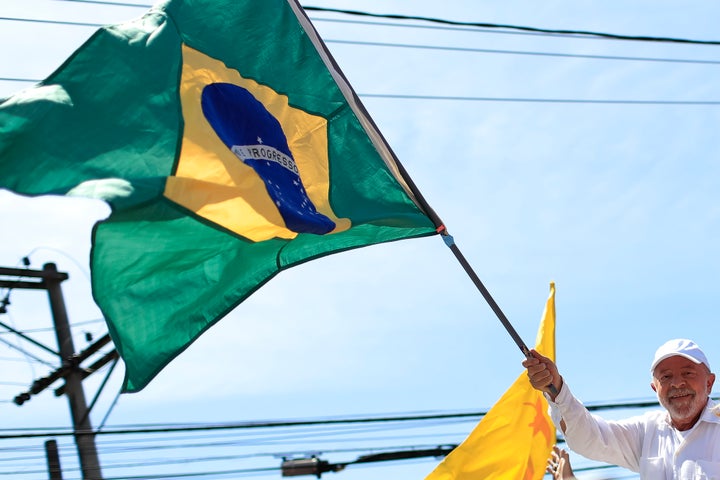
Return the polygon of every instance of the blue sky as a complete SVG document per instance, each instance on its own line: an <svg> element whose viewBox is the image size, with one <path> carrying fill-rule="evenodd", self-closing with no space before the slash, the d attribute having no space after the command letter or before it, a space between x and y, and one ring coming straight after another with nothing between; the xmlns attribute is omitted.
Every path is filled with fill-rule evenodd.
<svg viewBox="0 0 720 480"><path fill-rule="evenodd" d="M652 398L648 368L655 348L669 338L692 337L705 349L712 365L720 362L720 337L713 335L720 304L718 239L720 235L720 105L622 104L377 98L377 94L527 99L670 101L720 101L720 46L593 39L378 25L391 22L311 11L311 18L388 142L511 322L529 345L533 343L551 280L557 283L557 363L572 390L588 404ZM323 258L283 272L206 333L140 393L120 396L105 425L238 422L267 419L478 411L490 408L521 372L521 354L440 237L370 247ZM348 2L317 0L304 5L545 28L596 31L629 35L716 40L720 5L705 1L569 2L374 1ZM52 261L71 276L63 288L78 350L86 346L85 331L100 337L106 330L90 294L88 267L91 227L109 213L102 203L68 198L25 199L0 190L1 266L19 266L21 257L29 255L34 269ZM95 28L0 20L0 77L40 79L53 72ZM53 0L3 0L0 16L114 24L141 15L145 9ZM36 428L69 426L66 402L45 391L23 406L0 402L5 428ZM0 320L22 331L51 326L47 302L36 292L13 291L7 313ZM428 460L351 469L326 476L346 480L372 478L422 479L438 461ZM6 344L0 344L3 381L27 385L50 369L23 357ZM473 428L473 422L439 425L438 435L420 436L421 427L395 441L395 445L457 443ZM99 398L91 419L97 425L111 408L123 374L118 367ZM348 441L308 440L268 450L301 453L346 448ZM370 46L340 41L453 47L457 50ZM568 57L462 51L457 48L577 55ZM0 97L28 87L31 83L0 81ZM0 384L0 401L13 398L24 387ZM86 381L90 399L103 378L103 372ZM32 335L54 346L51 331ZM632 60L585 58L589 55L636 58ZM333 22L326 19L372 21L376 24ZM73 462L73 450L67 449L63 462ZM354 442L374 445L367 437ZM608 416L638 413L613 411Z"/></svg>

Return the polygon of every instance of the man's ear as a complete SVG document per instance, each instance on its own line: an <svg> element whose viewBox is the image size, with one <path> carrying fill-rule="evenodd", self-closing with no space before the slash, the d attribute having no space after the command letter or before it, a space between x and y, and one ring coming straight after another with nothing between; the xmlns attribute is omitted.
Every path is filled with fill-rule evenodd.
<svg viewBox="0 0 720 480"><path fill-rule="evenodd" d="M712 391L712 389L715 379L716 378L714 373L710 373L708 376L707 387L707 392L709 395Z"/></svg>
<svg viewBox="0 0 720 480"><path fill-rule="evenodd" d="M650 384L651 387L654 392L657 392L657 389L653 380Z"/></svg>

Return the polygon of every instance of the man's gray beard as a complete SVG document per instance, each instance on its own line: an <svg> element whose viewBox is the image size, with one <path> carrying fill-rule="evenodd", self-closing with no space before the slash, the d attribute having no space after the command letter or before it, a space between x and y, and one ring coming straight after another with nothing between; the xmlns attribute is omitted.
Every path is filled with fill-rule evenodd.
<svg viewBox="0 0 720 480"><path fill-rule="evenodd" d="M669 413L673 420L686 421L692 420L704 406L703 401L698 393L689 389L679 389L668 393L668 395L664 398L657 397L661 404ZM678 405L672 402L669 396L679 394L692 394L692 401L688 404Z"/></svg>

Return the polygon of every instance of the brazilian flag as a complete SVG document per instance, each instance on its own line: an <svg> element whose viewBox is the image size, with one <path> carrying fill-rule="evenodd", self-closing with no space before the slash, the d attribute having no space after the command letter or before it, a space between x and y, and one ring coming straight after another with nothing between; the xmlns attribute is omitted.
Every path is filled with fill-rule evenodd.
<svg viewBox="0 0 720 480"><path fill-rule="evenodd" d="M100 29L45 81L0 102L0 186L25 195L70 195L103 199L113 208L110 217L94 225L91 261L93 297L105 316L113 340L126 366L124 392L137 392L201 334L280 271L324 255L377 243L432 235L440 225L374 125L296 0L165 0L134 21Z"/></svg>

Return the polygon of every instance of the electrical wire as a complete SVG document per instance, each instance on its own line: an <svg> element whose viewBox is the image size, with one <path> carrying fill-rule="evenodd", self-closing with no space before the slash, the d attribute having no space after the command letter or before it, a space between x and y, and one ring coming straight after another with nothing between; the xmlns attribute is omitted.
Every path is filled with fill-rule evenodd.
<svg viewBox="0 0 720 480"><path fill-rule="evenodd" d="M0 341L6 344L23 355L23 358L18 360L29 364L31 371L31 378L24 386L33 384L33 380L37 377L33 362L42 364L53 369L58 368L55 364L48 362L24 349L20 345L16 345L2 337L11 334L18 339L22 339L38 348L57 356L61 355L27 335L28 331L20 331L12 327L0 322L0 326L5 329L0 334ZM30 266L30 258L33 254L42 249L46 249L56 253L62 254L76 265L89 281L89 274L85 272L81 264L75 260L72 256L61 250L48 247L36 247L22 259L22 264L26 267ZM33 329L32 332L47 332L54 331L53 327L41 329ZM96 321L90 322L80 322L81 324L96 323ZM15 403L17 399L5 403ZM19 387L19 382L12 382ZM18 279L23 277L18 275ZM7 290L9 296L10 289ZM7 386L10 386L8 381ZM77 326L77 324L71 326Z"/></svg>
<svg viewBox="0 0 720 480"><path fill-rule="evenodd" d="M38 79L24 78L4 77L0 77L0 81L8 82L29 83L38 83L39 81Z"/></svg>
<svg viewBox="0 0 720 480"><path fill-rule="evenodd" d="M147 440L146 430L140 431L142 444L129 447L122 444L135 439L114 439L106 443L100 442L98 446L105 459L104 465L107 470L128 469L132 477L126 474L119 478L152 478L155 474L137 475L138 469L233 461L256 458L281 458L313 453L322 455L355 452L390 452L426 448L430 445L435 445L439 437L438 432L430 430L416 433L410 436L378 435L382 430L389 434L400 428L413 428L446 424L454 421L477 422L472 416L485 412L443 412L432 414L406 414L372 417L335 417L275 422L245 422L241 424L228 424L228 426L244 426L249 428L232 431L235 436L224 443L230 453L223 454L223 445L208 439L203 431L195 430L196 424L189 425L194 436L190 438L193 443L181 442L166 435ZM0 459L1 474L13 475L32 472L41 473L45 471L38 461L34 463L36 470L32 470L33 459L37 460L37 455L28 458L24 471L10 469L9 462L17 462L20 458L17 454ZM656 406L658 401L642 400L590 406L593 410L611 408ZM141 461L136 460L140 452L170 451L192 448L193 455L176 456L171 453L163 453L160 458L146 458ZM264 444L293 446L282 451L236 452L239 447L256 448ZM192 477L205 478L229 471L208 468L200 472L182 472ZM453 432L454 444L465 435L468 429L464 428ZM399 438L409 438L416 441L412 444L400 446L395 442ZM339 443L367 444L351 448L336 448ZM217 428L222 425L210 424L212 438L217 438ZM73 463L69 462L65 472L79 471ZM316 443L312 450L301 446L309 441ZM373 422L375 429L365 429L365 422ZM263 467L261 471L278 471L277 467ZM255 473L261 470L254 469L231 470ZM178 474L162 473L168 478L176 478ZM377 445L389 441L395 441L390 445ZM265 429L258 430L258 425L268 425ZM8 453L21 451L16 449L7 449ZM420 444L418 439L426 439L426 443ZM130 455L127 460L122 459L122 455ZM322 448L326 445L336 445L331 448ZM273 438L266 435L274 436L274 442L267 442ZM374 430L372 437L366 434ZM211 453L205 453L203 449L209 449ZM313 432L325 437L316 437ZM174 429L182 426L170 425ZM70 450L70 444L64 444ZM25 454L33 451L24 450Z"/></svg>
<svg viewBox="0 0 720 480"><path fill-rule="evenodd" d="M91 278L90 273L86 267L86 266L64 250L48 246L38 246L34 248L27 254L23 258L28 263L24 264L28 267L31 265L30 259L32 255L36 254L37 252L45 250L53 253L61 255L75 265L76 267L81 273L89 284L91 283Z"/></svg>
<svg viewBox="0 0 720 480"><path fill-rule="evenodd" d="M365 46L447 51L474 53L554 57L559 58L571 58L601 60L649 62L720 65L720 60L640 57L581 54L573 54L558 52L526 51L492 49L431 45L408 44L388 42L378 42L336 39L325 39L324 42L328 44L339 44ZM10 17L0 17L0 20L10 20L40 23L58 23L73 26L85 26L102 27L102 24L33 19ZM38 79L9 77L0 77L0 81L17 82L38 82ZM60 1L72 1L70 0L56 0Z"/></svg>
<svg viewBox="0 0 720 480"><path fill-rule="evenodd" d="M462 101L463 102L492 102L525 103L569 104L602 105L654 105L658 106L662 105L671 106L711 106L720 105L720 100L646 100L624 99L578 99L546 98L496 97L462 96L426 95L420 94L394 94L372 93L358 93L359 98L374 98L404 100ZM19 79L10 79L10 81L22 81ZM41 80L30 80L37 83Z"/></svg>
<svg viewBox="0 0 720 480"><path fill-rule="evenodd" d="M280 468L276 467L265 467L263 468L254 468L226 470L207 472L182 472L166 474L150 474L134 476L123 475L122 477L113 477L103 476L104 480L143 480L183 478L210 478L220 476L238 475L249 476L260 473L280 472ZM48 474L46 469L32 471L24 470L0 472L0 475L13 476L33 474ZM79 471L78 468L69 470ZM75 480L64 476L68 480Z"/></svg>
<svg viewBox="0 0 720 480"><path fill-rule="evenodd" d="M497 97L453 96L425 95L416 95L360 93L358 95L362 98L377 98L403 100L429 100L452 101L479 102L496 102L529 103L572 104L639 105L686 105L703 106L720 105L720 101L712 100L702 101L704 100L643 100L621 99L616 100L606 99L572 99Z"/></svg>
<svg viewBox="0 0 720 480"><path fill-rule="evenodd" d="M587 54L573 54L553 52L527 51L473 48L469 47L462 47L431 45L405 44L388 42L378 42L334 39L325 39L324 42L330 44L339 44L365 46L416 49L428 50L449 51L468 53L478 53L512 55L538 56L564 58L571 58L601 60L645 62L680 63L697 64L720 65L720 60L685 59L677 58L630 57L626 56L593 55Z"/></svg>
<svg viewBox="0 0 720 480"><path fill-rule="evenodd" d="M481 97L453 97L431 96L416 96L373 94L365 94L369 98L394 98L402 100L407 99L440 100L500 101L571 103L611 103L634 104L661 104L684 105L715 105L720 102L669 102L663 101L659 102L651 101L605 101L572 100L552 99L512 99ZM540 52L529 53L525 52L518 52L482 51L478 48L478 53L496 53L555 56L576 56L567 54L556 54ZM255 473L259 471L270 471L277 472L278 468L267 469L234 470L230 473L218 472L222 475L236 475L240 472ZM141 5L121 4L117 2L106 2L86 0L56 0L60 1L71 1L83 3L109 4L127 6L139 6ZM415 48L454 49L454 47L413 46L397 45L381 45L374 46L394 46L404 48ZM672 59L663 60L657 59L637 59L617 57L618 58L603 58L601 59L622 60L653 61L685 61ZM124 479L137 478L179 478L179 475L164 475L160 476L141 476L133 477L123 476ZM720 62L710 61L696 61L688 60L687 63L708 63L715 64ZM0 78L0 80L13 81L24 81L33 82L34 80L24 79L6 79ZM219 473L209 473L188 474L189 476L210 475ZM339 40L335 43L356 43L352 42ZM92 24L79 24L83 26L100 26ZM356 42L360 44L373 42ZM41 473L46 473L44 469ZM583 55L578 57L585 58Z"/></svg>
<svg viewBox="0 0 720 480"><path fill-rule="evenodd" d="M380 14L363 11L312 6L303 6L303 10L327 13L336 13L353 16L388 19L404 21L419 21L448 26L457 26L521 31L527 33L586 37L618 40L652 42L693 44L704 45L720 45L720 40L701 40L682 38L614 34L610 33L582 30L568 29L553 29L507 24L500 24L494 23L458 21L440 18L399 14ZM55 0L57 1L129 7L150 8L152 5L95 0Z"/></svg>
<svg viewBox="0 0 720 480"><path fill-rule="evenodd" d="M146 8L150 8L153 6L150 4L138 4L123 2L108 1L98 0L55 0L60 1L76 3L94 4L111 6L132 7Z"/></svg>
<svg viewBox="0 0 720 480"><path fill-rule="evenodd" d="M181 463L188 464L257 458L261 457L272 458L282 458L296 454L292 452L259 452L248 454L240 454L234 453L226 455L209 455L198 452L193 457L169 457L166 452L160 459L146 459L142 461L137 461L137 449L124 452L132 456L129 461L116 461L112 460L113 453L118 454L117 450L102 449L105 460L103 469L150 467L173 465ZM395 445L380 447L364 447L341 449L323 449L316 454L364 452L388 452L424 449L437 446L437 443L418 445ZM149 451L155 451L160 447L149 442L145 448ZM6 462L19 460L18 456L5 458ZM35 456L29 459L39 460L40 457ZM3 469L11 468L6 463ZM213 445L213 454L216 450L215 445ZM369 439L363 438L364 442Z"/></svg>
<svg viewBox="0 0 720 480"><path fill-rule="evenodd" d="M0 337L0 343L3 343L9 347L19 352L25 356L37 362L47 366L54 369L56 366L49 362L28 352L25 350Z"/></svg>
<svg viewBox="0 0 720 480"><path fill-rule="evenodd" d="M72 26L89 27L98 28L104 26L104 24L96 23L83 22L63 21L59 20L37 19L14 17L0 17L0 21L13 21L18 22L37 23L44 24L61 25Z"/></svg>
<svg viewBox="0 0 720 480"><path fill-rule="evenodd" d="M564 38L571 38L575 40L608 40L601 37L585 37L581 36L573 37L569 37L566 35L559 35L547 33L538 33L519 31L488 29L476 27L472 28L468 27L434 25L406 24L379 21L353 20L325 17L311 17L311 20L316 24L323 22L328 23L337 23L349 25L358 25L384 27L389 27L443 31L500 35L523 36L534 36Z"/></svg>
<svg viewBox="0 0 720 480"><path fill-rule="evenodd" d="M567 99L461 96L417 95L383 94L374 93L360 93L359 97L405 100L428 100L482 102L548 103L561 104L604 104L627 105L719 105L720 101L710 100L678 100L590 99ZM548 56L605 60L614 60L656 62L720 64L720 61L708 60L610 56L570 54L547 52L517 51L448 47L428 45L417 45L337 40L328 40L327 43L351 44L382 47L429 49L462 51L466 52ZM83 0L55 0L59 1L73 1L81 3L96 3L138 7L138 5L118 2L90 2ZM5 77L0 77L0 80L15 82L40 82L36 79ZM338 12L361 15L377 16L364 12L338 10ZM16 18L17 21L25 21L57 23L56 21ZM70 25L95 26L101 25L76 22L59 22ZM411 17L390 15L385 18L396 18L417 19L425 17ZM430 19L439 23L458 23L439 19ZM337 11L334 9L317 9L323 11ZM596 34L600 36L609 36L606 34ZM10 18L3 16L1 20ZM316 7L307 7L312 10Z"/></svg>
<svg viewBox="0 0 720 480"><path fill-rule="evenodd" d="M97 435L156 434L163 433L194 432L201 432L235 430L255 430L281 428L314 427L343 426L369 424L391 425L407 423L434 422L441 422L461 420L466 421L477 421L485 415L488 411L476 411L472 412L448 412L415 414L411 413L382 416L357 416L313 418L220 423L208 424L209 423L130 425L119 425L101 432L93 432ZM33 427L24 428L0 429L0 439L45 437L56 436L73 436L73 429ZM590 411L599 411L623 408L633 409L654 407L659 405L657 399L651 400L631 400L618 402L596 403L587 403L586 408ZM15 434L1 433L3 432L25 432ZM712 399L719 399L715 395Z"/></svg>
<svg viewBox="0 0 720 480"><path fill-rule="evenodd" d="M72 322L70 327L78 327L88 325L92 325L100 323L105 325L105 320L102 318L98 318L96 319L76 322ZM26 334L35 333L41 333L54 332L56 328L52 327L41 327L37 328L27 329L22 330L22 333ZM0 331L0 336L5 335L12 334L12 332L4 331Z"/></svg>
<svg viewBox="0 0 720 480"><path fill-rule="evenodd" d="M324 42L328 44L340 44L364 46L384 47L463 52L513 55L542 56L562 58L572 58L602 60L647 62L681 63L696 64L719 65L720 60L669 58L637 57L582 54L573 54L558 52L522 51L447 46L429 45L420 45L385 42L378 42L336 39L325 39ZM73 26L94 27L99 28L104 24L96 23L76 22L14 17L0 17L0 20L24 22L59 24ZM0 81L19 82L37 82L37 79L9 77L0 77ZM55 0L59 1L83 1L81 0Z"/></svg>
<svg viewBox="0 0 720 480"><path fill-rule="evenodd" d="M720 104L718 100L648 100L626 99L579 99L573 98L565 99L473 96L452 96L413 94L358 93L361 98L377 98L403 100L422 100L482 102L546 103L556 104L637 105L714 106ZM325 43L380 47L408 48L419 49L453 51L472 53L487 53L513 55L524 55L623 61L654 62L682 63L714 65L719 65L720 61L696 59L614 56L571 54L552 52L503 50L407 44L379 42L370 42L330 39ZM6 77L0 77L0 81L28 83L37 83L42 80L37 79ZM47 22L56 23L56 21L32 19L16 18L17 21ZM61 22L69 25L100 26L100 24L92 24L73 22ZM114 5L131 6L138 6L117 2L109 2ZM90 3L83 0L55 0L59 1L73 1L81 3ZM3 16L1 20L10 18Z"/></svg>
<svg viewBox="0 0 720 480"><path fill-rule="evenodd" d="M97 429L98 431L102 431L109 417L116 407L119 400L121 394L121 390L118 390L111 404L103 418L100 423Z"/></svg>
<svg viewBox="0 0 720 480"><path fill-rule="evenodd" d="M305 11L340 13L348 15L387 19L420 21L445 25L469 27L515 30L525 32L580 37L586 37L607 39L632 41L710 45L720 45L720 40L701 40L667 37L643 36L615 34L583 30L553 29L505 24L457 21L431 17L391 14L378 14L362 11L308 6L304 6Z"/></svg>

